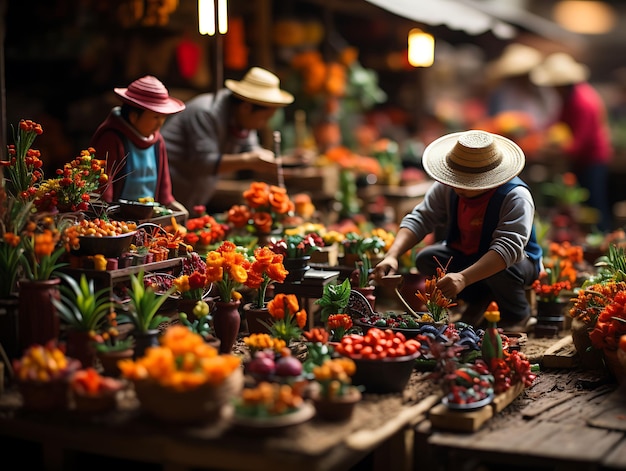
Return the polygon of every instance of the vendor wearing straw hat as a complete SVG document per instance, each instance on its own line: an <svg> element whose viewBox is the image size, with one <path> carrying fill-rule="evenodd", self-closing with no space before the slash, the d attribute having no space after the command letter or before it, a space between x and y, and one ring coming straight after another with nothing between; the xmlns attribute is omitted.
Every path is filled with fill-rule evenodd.
<svg viewBox="0 0 626 471"><path fill-rule="evenodd" d="M110 183L103 193L102 198L108 202L124 199L137 202L140 198L150 198L168 208L180 211L186 211L184 207L176 201L172 193L167 153L164 140L159 131L168 116L183 110L185 106L183 102L170 96L166 87L155 77L148 75L134 81L126 88L115 88L114 92L122 101L122 105L113 108L105 120L99 125L91 139L90 145L95 149L99 158L107 160L107 172L110 177Z"/></svg>
<svg viewBox="0 0 626 471"><path fill-rule="evenodd" d="M273 152L260 146L257 130L264 128L279 108L285 107L294 101L293 95L281 89L278 77L265 69L253 66L239 82L229 79L225 81L225 88L214 94L201 94L187 102L185 111L168 120L162 131L167 144L174 195L190 210L197 206L206 206L214 193L220 174L252 169L269 172L277 170Z"/></svg>
<svg viewBox="0 0 626 471"><path fill-rule="evenodd" d="M605 233L614 229L608 191L609 175L609 167L614 153L605 104L599 94L588 81L590 72L586 65L577 62L568 53L553 53L531 71L530 78L537 86L554 88L561 99L561 106L557 118L548 124L563 123L569 128L572 138L556 150L568 160L569 169L574 172L580 184L589 191L589 198L585 203L599 212L597 228ZM556 149L544 149L551 152Z"/></svg>
<svg viewBox="0 0 626 471"><path fill-rule="evenodd" d="M421 249L417 255L416 266L420 273L429 277L435 275L437 266L447 267L446 274L436 283L445 296L454 300L457 296L468 304L461 320L477 326L490 302L495 300L501 311L501 326L511 330L524 330L531 314L525 291L538 276L541 264L542 251L536 240L533 225L535 210L534 201L528 187L518 176L525 164L525 156L519 146L507 138L486 132L472 130L443 136L431 143L424 151L422 160L425 171L436 181L427 192L422 202L403 218L393 244L382 261L373 269L372 278L381 281L383 276L394 274L399 268L399 258L416 245L428 234L439 229L445 229L445 237L440 243Z"/></svg>

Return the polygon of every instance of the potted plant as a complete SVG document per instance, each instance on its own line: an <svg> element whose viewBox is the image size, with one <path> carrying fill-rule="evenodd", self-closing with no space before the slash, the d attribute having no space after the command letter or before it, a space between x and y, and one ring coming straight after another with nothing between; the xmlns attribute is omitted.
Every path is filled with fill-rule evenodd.
<svg viewBox="0 0 626 471"><path fill-rule="evenodd" d="M352 385L351 378L356 371L356 363L348 357L340 357L325 360L321 365L314 367L312 372L314 378L310 393L311 398L315 406L317 414L321 419L332 421L340 421L350 419L355 406L361 399L361 391L356 386Z"/></svg>
<svg viewBox="0 0 626 471"><path fill-rule="evenodd" d="M108 288L96 289L94 279L88 280L86 274L82 273L78 282L68 274L60 273L59 277L65 282L60 285L60 299L51 299L62 322L66 326L67 346L67 354L71 357L79 359L85 368L92 366L95 354L92 345L92 333L98 331L104 323L110 311L115 307L115 303L111 301Z"/></svg>
<svg viewBox="0 0 626 471"><path fill-rule="evenodd" d="M347 278L341 283L337 282L324 285L322 292L322 296L315 301L315 304L321 306L321 310L320 314L322 323L326 324L328 317L332 314L338 314L345 313L349 301L351 288L350 280Z"/></svg>
<svg viewBox="0 0 626 471"><path fill-rule="evenodd" d="M212 317L210 313L210 308L208 303L203 300L197 300L191 313L192 317L191 317L185 312L179 312L179 319L182 325L186 326L190 331L199 335L206 341L210 340L212 338L211 333L212 329L211 324Z"/></svg>
<svg viewBox="0 0 626 471"><path fill-rule="evenodd" d="M266 295L268 286L272 283L283 283L288 274L283 263L283 256L275 253L268 247L257 247L254 252L253 260L249 270L247 279L243 284L254 291L254 298L252 302L244 305L244 313L248 328L248 333L266 333L268 332L265 326L259 320L269 321L271 317L266 307Z"/></svg>
<svg viewBox="0 0 626 471"><path fill-rule="evenodd" d="M128 333L122 335L119 329L118 322L118 317L116 311L110 311L106 318L105 325L92 336L92 344L98 358L105 374L109 376L117 377L121 374L117 363L123 359L132 358L134 354L134 337Z"/></svg>
<svg viewBox="0 0 626 471"><path fill-rule="evenodd" d="M137 275L130 273L130 288L128 291L129 298L128 303L124 304L124 310L120 315L120 321L131 323L133 327L132 334L135 339L135 356L141 356L148 346L154 346L158 344L159 328L160 324L170 321L168 317L158 314L159 309L172 293L176 290L174 285L162 294L157 294L151 286L144 283L144 271L142 268Z"/></svg>
<svg viewBox="0 0 626 471"><path fill-rule="evenodd" d="M293 340L298 340L303 332L304 327L306 326L307 314L305 309L300 309L297 297L292 294L279 293L267 304L268 310L272 317L271 322L265 324L271 336L284 340L287 345Z"/></svg>
<svg viewBox="0 0 626 471"><path fill-rule="evenodd" d="M287 235L283 238L270 244L269 248L275 253L283 255L283 262L285 267L289 273L283 282L295 282L302 281L306 272L311 268L308 264L312 253L324 246L324 241L316 232L304 234L295 234Z"/></svg>

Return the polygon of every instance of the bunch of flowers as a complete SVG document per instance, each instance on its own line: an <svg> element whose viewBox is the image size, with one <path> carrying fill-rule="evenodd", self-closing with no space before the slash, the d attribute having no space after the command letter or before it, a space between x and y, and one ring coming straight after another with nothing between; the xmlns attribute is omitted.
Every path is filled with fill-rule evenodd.
<svg viewBox="0 0 626 471"><path fill-rule="evenodd" d="M336 342L341 340L350 330L353 326L353 322L350 315L341 313L342 314L332 314L328 316L327 325L328 331L329 329L331 339Z"/></svg>
<svg viewBox="0 0 626 471"><path fill-rule="evenodd" d="M606 349L616 351L618 348L621 336L626 334L626 291L618 291L609 303L600 313L594 327L589 336L593 347L599 349Z"/></svg>
<svg viewBox="0 0 626 471"><path fill-rule="evenodd" d="M267 288L271 282L283 283L288 273L283 264L283 256L275 253L267 247L257 247L254 251L254 255L252 263L249 270L247 279L243 284L249 288L257 290L256 297L254 304L254 308L264 308L266 303L265 301Z"/></svg>
<svg viewBox="0 0 626 471"><path fill-rule="evenodd" d="M313 232L302 235L298 234L286 235L285 237L272 243L268 246L271 251L281 255L285 258L300 258L319 250L325 246L324 241L318 233Z"/></svg>
<svg viewBox="0 0 626 471"><path fill-rule="evenodd" d="M275 338L266 333L254 333L243 338L244 343L249 349L252 355L253 354L258 351L267 350L271 350L278 354L287 346L285 341L281 339Z"/></svg>
<svg viewBox="0 0 626 471"><path fill-rule="evenodd" d="M566 241L559 244L555 242L550 243L548 251L543 260L544 268L539 275L538 279L534 281L532 286L540 301L547 302L556 302L561 295L562 291L570 291L576 282L578 273L574 265L583 261L583 250L581 246L572 245L570 242Z"/></svg>
<svg viewBox="0 0 626 471"><path fill-rule="evenodd" d="M221 241L225 238L229 228L227 225L219 222L213 217L207 214L202 214L196 217L188 219L185 224L186 230L182 240L187 244L193 247L203 246L205 247Z"/></svg>
<svg viewBox="0 0 626 471"><path fill-rule="evenodd" d="M207 273L207 281L215 284L217 288L222 302L228 302L241 299L241 295L237 290L242 287L247 280L251 265L251 262L244 248L235 245L230 241L225 241L215 250L208 252L206 257Z"/></svg>
<svg viewBox="0 0 626 471"><path fill-rule="evenodd" d="M431 322L447 322L450 308L456 305L451 299L446 297L437 286L437 282L446 274L446 268L441 267L437 267L437 271L435 275L425 280L424 290L415 292L417 297L426 307L427 311L425 315L426 319L422 319L422 321Z"/></svg>
<svg viewBox="0 0 626 471"><path fill-rule="evenodd" d="M58 210L62 212L75 211L87 211L92 194L108 183L108 176L105 172L105 162L95 158L95 149L90 148L81 151L80 155L73 160L65 164L63 168L56 170L57 177L42 181L35 193L34 204L38 211L49 211Z"/></svg>
<svg viewBox="0 0 626 471"><path fill-rule="evenodd" d="M326 360L322 365L314 367L312 372L315 380L319 386L320 396L326 399L331 399L344 396L352 386L351 376L356 372L356 364L351 358L345 357L340 357Z"/></svg>
<svg viewBox="0 0 626 471"><path fill-rule="evenodd" d="M232 206L227 213L227 222L235 228L245 228L249 231L255 233L269 233L277 229L282 229L282 222L294 212L295 205L287 193L286 189L273 185L262 182L252 182L249 188L242 193L245 200L245 204Z"/></svg>
<svg viewBox="0 0 626 471"><path fill-rule="evenodd" d="M197 252L192 252L187 254L184 260L181 275L171 282L175 285L182 298L187 299L202 299L205 293L211 284L208 280L206 263L202 259Z"/></svg>
<svg viewBox="0 0 626 471"><path fill-rule="evenodd" d="M171 325L160 338L160 346L148 348L144 356L134 360L121 360L118 364L124 378L131 380L153 380L164 386L180 391L192 390L205 384L218 385L222 383L241 366L241 358L230 354L220 354L199 335L190 331L187 327L180 325Z"/></svg>
<svg viewBox="0 0 626 471"><path fill-rule="evenodd" d="M43 178L41 154L39 150L31 149L32 144L37 136L43 133L41 125L29 120L22 119L19 123L17 134L13 136L14 144L8 145L8 160L0 161L5 175L5 186L11 197L25 201L32 200L35 195L37 185Z"/></svg>
<svg viewBox="0 0 626 471"><path fill-rule="evenodd" d="M267 307L269 312L272 317L272 321L270 325L266 325L273 337L284 340L288 345L290 341L299 339L306 324L307 316L305 309L300 309L297 297L292 294L279 293L272 300L267 303Z"/></svg>

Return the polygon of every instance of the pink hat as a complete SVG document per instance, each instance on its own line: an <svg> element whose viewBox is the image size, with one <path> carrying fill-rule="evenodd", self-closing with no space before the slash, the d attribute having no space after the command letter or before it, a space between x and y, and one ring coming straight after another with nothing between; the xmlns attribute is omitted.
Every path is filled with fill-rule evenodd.
<svg viewBox="0 0 626 471"><path fill-rule="evenodd" d="M114 92L124 100L128 104L163 114L171 114L179 112L185 109L185 104L176 98L170 97L167 88L156 77L148 75L134 81L126 88L114 88Z"/></svg>

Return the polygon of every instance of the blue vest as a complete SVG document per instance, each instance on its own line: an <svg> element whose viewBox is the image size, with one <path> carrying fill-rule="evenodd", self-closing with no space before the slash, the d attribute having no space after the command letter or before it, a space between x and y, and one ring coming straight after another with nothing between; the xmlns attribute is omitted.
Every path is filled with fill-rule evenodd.
<svg viewBox="0 0 626 471"><path fill-rule="evenodd" d="M484 218L479 247L479 253L483 254L487 252L491 243L493 235L499 221L499 215L501 206L506 195L514 188L520 185L529 188L527 184L517 176L511 180L498 188L489 201ZM451 189L450 210L451 215L446 240L449 241L458 240L460 234L458 224L458 208L459 196ZM533 223L530 237L528 242L524 249L526 254L535 264L538 276L540 270L543 251L537 240L535 227Z"/></svg>

